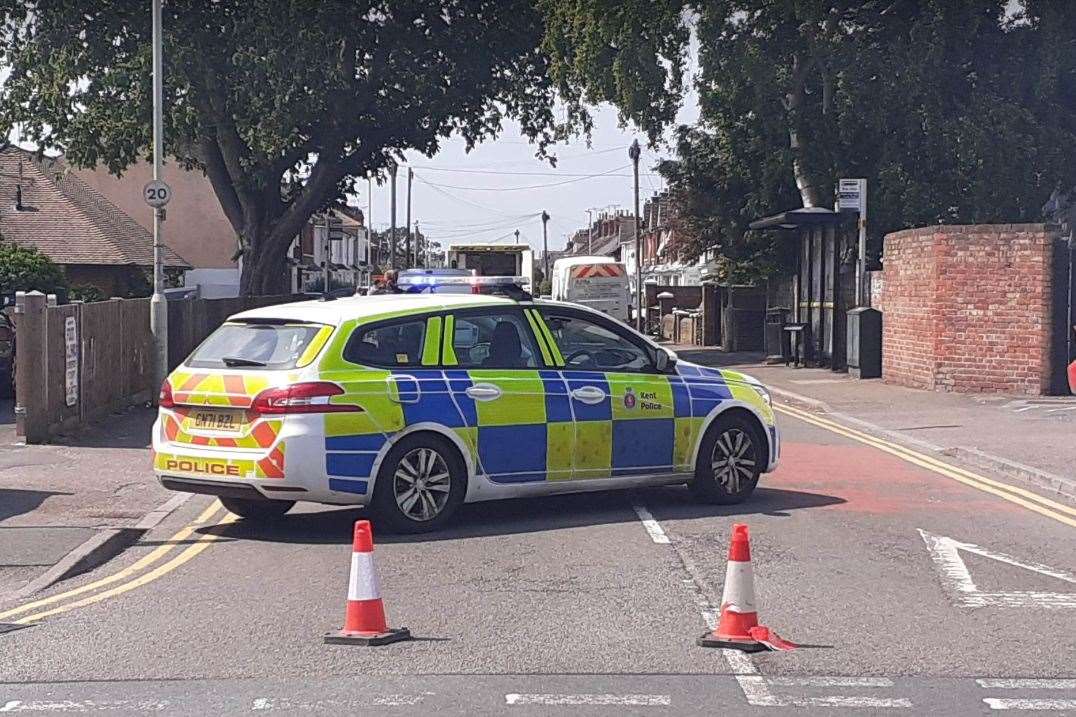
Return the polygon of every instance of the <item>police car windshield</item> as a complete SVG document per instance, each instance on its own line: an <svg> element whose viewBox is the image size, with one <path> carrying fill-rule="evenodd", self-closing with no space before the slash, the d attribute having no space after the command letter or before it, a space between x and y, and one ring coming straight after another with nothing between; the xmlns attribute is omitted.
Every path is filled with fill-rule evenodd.
<svg viewBox="0 0 1076 717"><path fill-rule="evenodd" d="M272 369L290 369L295 367L300 358L322 326L318 324L227 323L221 326L194 351L187 362L188 366L200 368L238 368L259 370Z"/></svg>

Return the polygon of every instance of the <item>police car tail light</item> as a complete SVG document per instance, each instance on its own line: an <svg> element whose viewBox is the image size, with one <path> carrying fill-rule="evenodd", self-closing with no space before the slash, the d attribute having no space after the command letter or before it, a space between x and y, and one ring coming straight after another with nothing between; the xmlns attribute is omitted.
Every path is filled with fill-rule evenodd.
<svg viewBox="0 0 1076 717"><path fill-rule="evenodd" d="M272 415L341 412L358 412L363 410L359 405L330 403L330 398L346 393L342 387L332 382L305 382L282 387L266 389L257 395L251 405L251 410L256 413Z"/></svg>
<svg viewBox="0 0 1076 717"><path fill-rule="evenodd" d="M165 379L160 389L158 403L159 407L171 409L175 407L172 391L172 388L169 381Z"/></svg>

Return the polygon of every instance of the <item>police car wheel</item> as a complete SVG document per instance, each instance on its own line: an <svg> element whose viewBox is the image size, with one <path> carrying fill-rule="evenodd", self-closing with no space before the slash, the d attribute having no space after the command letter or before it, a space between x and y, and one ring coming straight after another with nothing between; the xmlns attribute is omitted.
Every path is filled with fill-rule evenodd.
<svg viewBox="0 0 1076 717"><path fill-rule="evenodd" d="M270 521L281 517L296 504L292 501L287 501L263 499L250 499L230 497L220 497L219 500L228 511L245 519L259 521Z"/></svg>
<svg viewBox="0 0 1076 717"><path fill-rule="evenodd" d="M454 446L445 439L434 435L427 434L406 437L389 451L379 471L375 488L374 505L379 516L392 532L415 533L436 530L445 524L463 500L466 487L465 468Z"/></svg>
<svg viewBox="0 0 1076 717"><path fill-rule="evenodd" d="M740 503L750 496L757 484L761 472L762 454L757 433L746 421L738 417L719 417L707 432L700 447L694 480L689 483L689 487L698 499L708 503L725 504Z"/></svg>

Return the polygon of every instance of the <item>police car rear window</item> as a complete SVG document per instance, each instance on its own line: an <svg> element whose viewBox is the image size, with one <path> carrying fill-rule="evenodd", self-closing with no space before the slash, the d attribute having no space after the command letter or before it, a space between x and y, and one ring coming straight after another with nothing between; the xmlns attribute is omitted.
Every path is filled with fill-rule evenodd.
<svg viewBox="0 0 1076 717"><path fill-rule="evenodd" d="M205 340L191 355L185 364L199 368L225 368L261 370L288 369L295 368L302 355L323 325L317 324L260 323L242 323L236 322L222 325Z"/></svg>
<svg viewBox="0 0 1076 717"><path fill-rule="evenodd" d="M419 319L403 321L356 330L350 338L343 352L343 358L350 363L378 366L415 366L420 365L426 326L426 316Z"/></svg>

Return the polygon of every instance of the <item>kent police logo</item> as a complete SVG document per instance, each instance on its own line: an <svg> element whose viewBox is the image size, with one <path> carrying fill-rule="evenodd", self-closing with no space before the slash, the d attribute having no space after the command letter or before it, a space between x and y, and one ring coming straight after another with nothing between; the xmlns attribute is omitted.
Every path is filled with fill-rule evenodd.
<svg viewBox="0 0 1076 717"><path fill-rule="evenodd" d="M624 407L627 409L634 409L636 405L636 397L634 393L632 388L628 387L626 390L623 401Z"/></svg>

